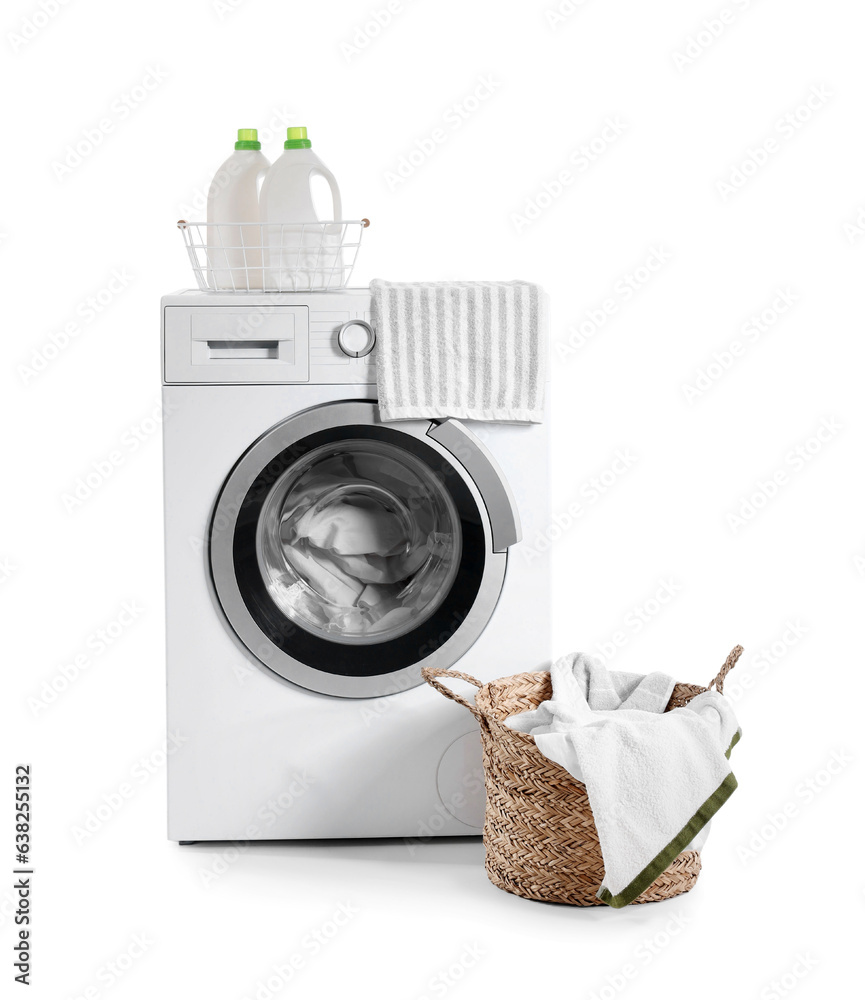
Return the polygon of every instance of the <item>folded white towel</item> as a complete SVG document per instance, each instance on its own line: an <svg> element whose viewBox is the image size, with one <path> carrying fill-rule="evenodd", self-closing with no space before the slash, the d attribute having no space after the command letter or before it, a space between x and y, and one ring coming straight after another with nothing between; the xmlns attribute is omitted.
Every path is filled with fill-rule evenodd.
<svg viewBox="0 0 865 1000"><path fill-rule="evenodd" d="M556 661L551 669L553 698L532 711L512 716L506 721L511 729L532 734L540 751L585 784L602 850L606 875L597 897L614 907L622 907L639 896L703 830L738 785L726 758L741 735L731 705L715 691L703 692L682 708L664 712L675 681L659 672L643 676L610 671L598 660L584 654L572 654Z"/></svg>
<svg viewBox="0 0 865 1000"><path fill-rule="evenodd" d="M538 286L527 282L393 283L376 280L371 283L377 343L377 379L382 420L452 417L477 420L509 422L541 422L543 416L545 363L546 297Z"/></svg>

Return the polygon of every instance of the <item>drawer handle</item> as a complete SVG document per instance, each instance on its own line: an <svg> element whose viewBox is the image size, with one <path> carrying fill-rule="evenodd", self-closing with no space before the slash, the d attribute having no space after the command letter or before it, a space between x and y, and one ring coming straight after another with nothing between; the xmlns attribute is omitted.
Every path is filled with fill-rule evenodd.
<svg viewBox="0 0 865 1000"><path fill-rule="evenodd" d="M223 359L244 360L279 359L279 341L271 340L245 341L208 340L207 343L210 359Z"/></svg>

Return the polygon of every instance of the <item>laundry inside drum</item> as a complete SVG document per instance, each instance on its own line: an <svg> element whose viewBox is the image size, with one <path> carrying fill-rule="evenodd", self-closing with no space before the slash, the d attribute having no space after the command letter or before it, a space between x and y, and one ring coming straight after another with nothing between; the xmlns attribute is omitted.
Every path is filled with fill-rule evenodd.
<svg viewBox="0 0 865 1000"><path fill-rule="evenodd" d="M257 555L260 572L273 601L288 618L305 629L334 641L350 644L380 644L412 630L434 614L450 590L459 565L462 543L460 521L453 500L436 475L411 453L384 441L351 439L326 445L311 451L278 478L261 512L257 533Z"/></svg>

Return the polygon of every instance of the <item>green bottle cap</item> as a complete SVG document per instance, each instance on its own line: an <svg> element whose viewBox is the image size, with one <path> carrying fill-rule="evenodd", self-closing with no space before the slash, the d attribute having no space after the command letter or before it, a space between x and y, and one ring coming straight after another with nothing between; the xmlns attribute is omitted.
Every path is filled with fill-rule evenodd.
<svg viewBox="0 0 865 1000"><path fill-rule="evenodd" d="M235 150L261 150L261 145L258 139L257 129L237 129L237 141L235 144Z"/></svg>
<svg viewBox="0 0 865 1000"><path fill-rule="evenodd" d="M287 127L287 139L284 144L284 149L292 149L311 148L311 143L307 137L307 127Z"/></svg>

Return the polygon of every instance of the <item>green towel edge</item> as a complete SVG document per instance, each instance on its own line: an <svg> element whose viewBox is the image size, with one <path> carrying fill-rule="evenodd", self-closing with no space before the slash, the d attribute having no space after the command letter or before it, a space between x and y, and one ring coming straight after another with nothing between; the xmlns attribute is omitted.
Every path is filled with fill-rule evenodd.
<svg viewBox="0 0 865 1000"><path fill-rule="evenodd" d="M621 908L631 903L655 881L727 801L739 785L732 771L711 795L705 801L681 831L621 892L614 896L605 888L601 888L596 897L613 908ZM741 730L736 731L725 754L728 759L734 746L738 743L741 737Z"/></svg>

